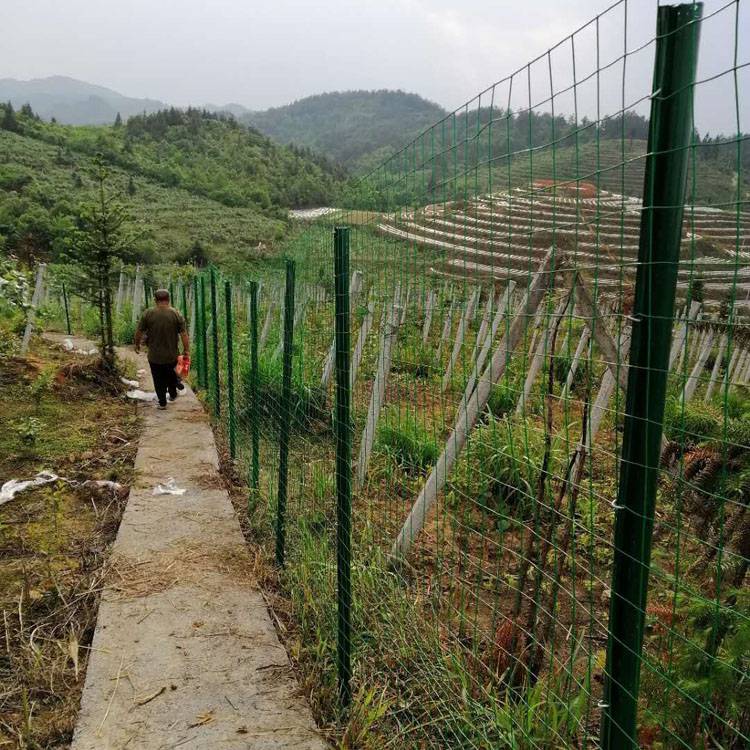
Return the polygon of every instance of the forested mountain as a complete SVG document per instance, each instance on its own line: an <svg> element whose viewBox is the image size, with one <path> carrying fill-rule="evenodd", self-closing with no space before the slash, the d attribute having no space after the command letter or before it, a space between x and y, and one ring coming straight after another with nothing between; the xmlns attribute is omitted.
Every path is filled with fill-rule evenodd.
<svg viewBox="0 0 750 750"><path fill-rule="evenodd" d="M52 76L24 81L8 78L0 79L0 101L10 101L17 110L27 103L41 118L48 120L55 119L59 122L69 124L113 124L118 112L123 119L138 114L164 109L167 105L160 101L144 98L134 98L125 96L109 88L62 76Z"/></svg>
<svg viewBox="0 0 750 750"><path fill-rule="evenodd" d="M101 154L111 170L114 187L125 199L140 230L138 251L145 258L171 258L191 253L196 242L200 243L197 252L224 258L249 257L260 242L266 249L285 234L288 207L330 204L339 185L337 175L326 162L305 150L276 144L230 117L193 110L167 110L131 118L125 125L75 127L42 122L27 105L19 113L7 105L0 105L0 250L54 259L64 247L75 224L77 206L90 195L94 156Z"/></svg>
<svg viewBox="0 0 750 750"><path fill-rule="evenodd" d="M155 180L169 187L180 187L231 206L253 206L263 209L302 207L330 202L339 174L324 158L313 155L308 149L278 145L255 130L240 124L230 116L193 109L181 110L172 108L130 118L125 124L118 122L111 126L69 126L43 122L26 106L17 114L6 105L0 105L4 113L0 127L59 146L63 159L69 153L102 154L107 162Z"/></svg>
<svg viewBox="0 0 750 750"><path fill-rule="evenodd" d="M246 115L242 119L277 141L307 146L323 154L354 172L362 172L375 165L446 114L443 108L416 95L398 91L381 90L377 91L355 91L327 93L305 98L288 105Z"/></svg>

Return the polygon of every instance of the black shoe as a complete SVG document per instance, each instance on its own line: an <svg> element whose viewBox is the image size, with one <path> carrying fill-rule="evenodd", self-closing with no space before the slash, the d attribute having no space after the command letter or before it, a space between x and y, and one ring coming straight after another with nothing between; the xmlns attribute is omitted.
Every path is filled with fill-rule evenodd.
<svg viewBox="0 0 750 750"><path fill-rule="evenodd" d="M183 383L182 382L178 382L176 385L177 390L179 391L183 391L185 387Z"/></svg>
<svg viewBox="0 0 750 750"><path fill-rule="evenodd" d="M158 409L161 410L166 410L167 408L167 406L166 402L162 403L163 402L159 402L157 406Z"/></svg>

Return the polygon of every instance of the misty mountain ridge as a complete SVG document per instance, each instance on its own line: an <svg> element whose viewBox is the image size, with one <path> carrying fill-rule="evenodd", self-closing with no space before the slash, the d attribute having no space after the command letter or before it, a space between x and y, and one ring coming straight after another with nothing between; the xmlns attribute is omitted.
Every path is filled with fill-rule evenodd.
<svg viewBox="0 0 750 750"><path fill-rule="evenodd" d="M307 147L356 172L375 164L446 114L442 107L415 94L392 90L365 91L365 90L313 94L283 106L257 111L238 103L198 105L202 109L213 112L227 113L281 143ZM119 111L124 121L133 116L165 110L171 105L158 100L125 96L109 88L64 76L53 76L25 81L10 78L0 79L0 102L10 101L16 109L28 103L43 120L54 119L63 124L82 125L104 125L113 123Z"/></svg>
<svg viewBox="0 0 750 750"><path fill-rule="evenodd" d="M118 112L123 119L145 112L150 113L168 107L165 103L155 99L129 97L103 86L92 84L65 76L52 76L24 81L10 78L0 79L0 101L10 101L16 109L28 103L39 116L46 120L55 119L64 124L87 125L112 124Z"/></svg>

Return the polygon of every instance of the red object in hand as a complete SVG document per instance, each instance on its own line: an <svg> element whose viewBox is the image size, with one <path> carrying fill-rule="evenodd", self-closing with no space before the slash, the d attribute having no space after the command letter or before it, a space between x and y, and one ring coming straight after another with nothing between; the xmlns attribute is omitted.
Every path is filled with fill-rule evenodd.
<svg viewBox="0 0 750 750"><path fill-rule="evenodd" d="M189 374L190 366L191 361L189 356L179 355L177 360L177 364L175 368L175 371L178 377L182 379L186 378Z"/></svg>

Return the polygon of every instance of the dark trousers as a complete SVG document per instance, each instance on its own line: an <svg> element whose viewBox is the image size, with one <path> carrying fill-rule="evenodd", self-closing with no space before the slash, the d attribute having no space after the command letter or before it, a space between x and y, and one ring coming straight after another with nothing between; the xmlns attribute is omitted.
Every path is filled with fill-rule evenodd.
<svg viewBox="0 0 750 750"><path fill-rule="evenodd" d="M167 391L172 398L176 398L178 379L175 370L177 362L165 364L160 364L149 362L155 391L158 399L158 403L165 406Z"/></svg>

